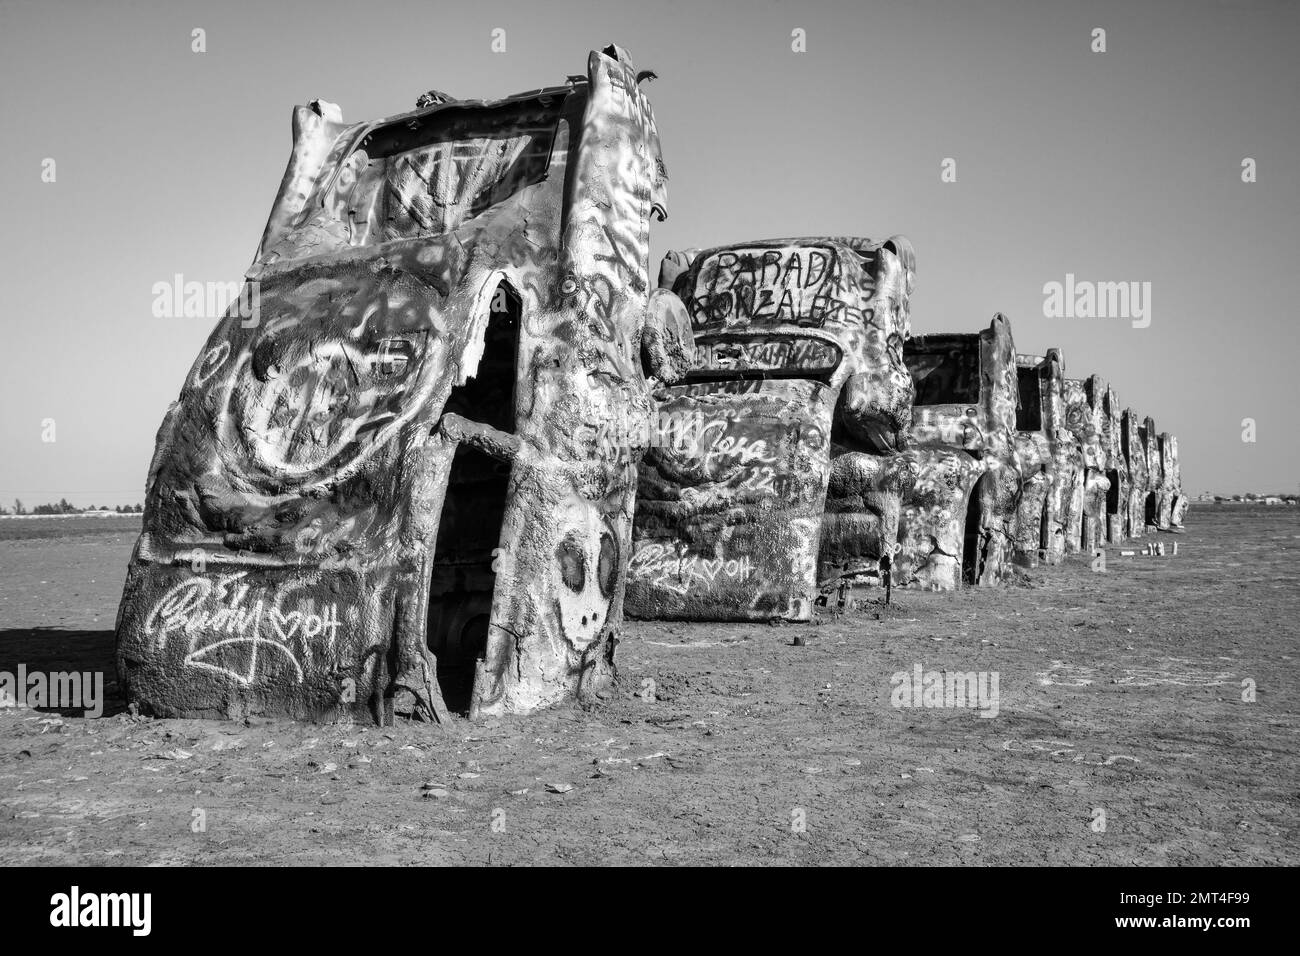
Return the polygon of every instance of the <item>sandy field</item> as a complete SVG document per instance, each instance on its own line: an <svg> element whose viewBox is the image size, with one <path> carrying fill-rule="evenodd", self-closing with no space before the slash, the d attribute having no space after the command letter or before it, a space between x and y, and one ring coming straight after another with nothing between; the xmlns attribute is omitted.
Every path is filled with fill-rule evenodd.
<svg viewBox="0 0 1300 956"><path fill-rule="evenodd" d="M1155 536L1179 555L1122 557L1112 548L1104 575L1079 556L1004 588L945 594L897 592L887 608L879 591L859 590L844 611L827 610L815 624L772 626L629 622L619 648L620 682L609 697L586 709L571 705L529 717L429 726L314 725L269 719L240 724L136 718L127 712L112 671L113 623L138 518L0 522L0 671L104 671L108 698L104 716L94 720L15 708L0 708L0 862L8 864L880 864L1296 864L1300 798L1298 676L1300 508L1199 505L1189 512L1187 534ZM912 673L973 672L999 681L996 717L965 707L894 707L895 675Z"/></svg>

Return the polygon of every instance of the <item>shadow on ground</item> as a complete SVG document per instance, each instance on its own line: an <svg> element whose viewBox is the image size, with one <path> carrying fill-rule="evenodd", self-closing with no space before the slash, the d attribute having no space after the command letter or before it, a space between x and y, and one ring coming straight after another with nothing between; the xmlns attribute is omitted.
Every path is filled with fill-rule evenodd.
<svg viewBox="0 0 1300 956"><path fill-rule="evenodd" d="M16 675L21 664L28 674L69 672L103 674L103 716L112 716L126 711L126 704L118 683L114 660L115 633L112 629L98 630L81 630L41 627L30 628L0 629L0 672ZM76 717L83 716L83 708L38 707L38 711Z"/></svg>

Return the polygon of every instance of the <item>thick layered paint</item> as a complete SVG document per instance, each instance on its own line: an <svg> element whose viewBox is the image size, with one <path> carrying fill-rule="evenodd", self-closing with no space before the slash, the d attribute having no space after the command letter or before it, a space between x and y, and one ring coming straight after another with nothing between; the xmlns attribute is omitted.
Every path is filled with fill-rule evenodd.
<svg viewBox="0 0 1300 956"><path fill-rule="evenodd" d="M1175 437L1166 432L1158 434L1156 445L1160 466L1160 482L1154 486L1154 522L1159 529L1167 531L1181 529L1188 504L1182 488L1177 441Z"/></svg>
<svg viewBox="0 0 1300 956"><path fill-rule="evenodd" d="M1103 457L1102 470L1107 480L1105 518L1100 531L1106 543L1116 544L1125 540L1124 515L1129 493L1129 470L1123 454L1122 411L1118 397L1113 388L1099 376L1094 375L1085 384L1089 402L1100 425L1100 438Z"/></svg>
<svg viewBox="0 0 1300 956"><path fill-rule="evenodd" d="M1132 409L1125 409L1122 416L1122 449L1128 472L1128 495L1124 522L1126 537L1141 538L1145 533L1145 499L1149 486L1148 464L1140 420Z"/></svg>
<svg viewBox="0 0 1300 956"><path fill-rule="evenodd" d="M1069 552L1083 551L1089 554L1103 542L1106 517L1106 499L1110 484L1105 474L1106 455L1102 441L1102 425L1099 404L1095 406L1090 400L1087 384L1081 379L1066 379L1064 390L1067 429L1074 435L1080 446L1082 465L1074 475L1067 513L1066 548Z"/></svg>
<svg viewBox="0 0 1300 956"><path fill-rule="evenodd" d="M1139 431L1146 460L1148 479L1143 504L1143 519L1145 527L1149 530L1158 528L1160 507L1159 500L1164 479L1164 470L1160 452L1159 436L1153 419L1148 415L1143 421Z"/></svg>
<svg viewBox="0 0 1300 956"><path fill-rule="evenodd" d="M1020 388L1020 406L1017 416L1016 442L1022 473L1022 483L1015 525L1015 557L1018 563L1031 567L1040 561L1050 564L1059 563L1064 557L1067 517L1067 505L1074 474L1080 459L1077 441L1065 427L1063 362L1059 350L1050 349L1045 356L1017 355L1017 369Z"/></svg>
<svg viewBox="0 0 1300 956"><path fill-rule="evenodd" d="M863 239L783 239L668 255L660 279L680 295L691 316L697 358L686 383L662 391L660 414L695 431L699 439L684 448L663 441L642 461L633 558L627 597L629 614L715 620L786 618L808 620L816 590L818 557L833 444L842 449L845 441L879 452L896 449L907 426L912 386L902 359L915 261L909 243L899 236L881 243Z"/></svg>
<svg viewBox="0 0 1300 956"><path fill-rule="evenodd" d="M914 379L917 396L908 438L917 478L902 497L898 556L893 563L894 582L942 590L957 588L964 580L984 587L1003 579L1010 561L1021 483L1021 468L1015 435L1019 393L1017 367L1009 320L999 313L985 330L972 334L940 334L914 338L906 344L905 357Z"/></svg>
<svg viewBox="0 0 1300 956"><path fill-rule="evenodd" d="M1181 470L1179 459L1177 437L1170 435L1169 440L1170 484L1172 495L1171 505L1170 524L1171 529L1182 529L1189 502L1182 485Z"/></svg>
<svg viewBox="0 0 1300 956"><path fill-rule="evenodd" d="M687 422L680 443L673 434L650 448L642 463L634 545L626 599L629 612L636 616L706 620L771 619L809 620L817 549L828 469L827 445L834 393L825 383L803 379L739 379L728 383L700 383L672 387L659 408L667 420Z"/></svg>
<svg viewBox="0 0 1300 956"><path fill-rule="evenodd" d="M249 279L259 284L260 324L230 314L215 329L162 425L149 479L144 532L133 556L119 616L118 663L129 698L151 713L178 715L409 713L441 719L448 702L477 714L528 711L597 686L609 677L630 548L636 467L645 443L597 440L597 431L616 408L623 420L649 419L652 380L673 377L690 332L669 294L649 295L648 232L652 211L662 216L666 181L654 120L627 53L612 46L590 56L586 80L490 103L428 98L424 109L372 123L344 125L336 108L319 102L294 114L294 148ZM647 379L642 345L656 356ZM439 668L438 651L460 669Z"/></svg>

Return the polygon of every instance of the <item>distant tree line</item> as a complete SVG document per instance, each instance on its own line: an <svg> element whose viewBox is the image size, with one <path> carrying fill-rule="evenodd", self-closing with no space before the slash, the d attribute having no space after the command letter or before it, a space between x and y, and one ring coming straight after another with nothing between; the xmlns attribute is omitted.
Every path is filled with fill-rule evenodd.
<svg viewBox="0 0 1300 956"><path fill-rule="evenodd" d="M110 507L106 506L92 506L81 508L72 505L63 497L59 502L54 504L42 504L28 510L20 499L15 499L12 508L7 508L0 504L0 515L53 515L82 514L94 512L110 512L120 514L135 514L144 512L141 504Z"/></svg>
<svg viewBox="0 0 1300 956"><path fill-rule="evenodd" d="M1221 495L1214 495L1213 500L1220 503L1235 502L1256 502L1271 498L1278 499L1285 502L1295 502L1300 501L1300 495L1293 494L1268 495L1251 493L1227 496Z"/></svg>

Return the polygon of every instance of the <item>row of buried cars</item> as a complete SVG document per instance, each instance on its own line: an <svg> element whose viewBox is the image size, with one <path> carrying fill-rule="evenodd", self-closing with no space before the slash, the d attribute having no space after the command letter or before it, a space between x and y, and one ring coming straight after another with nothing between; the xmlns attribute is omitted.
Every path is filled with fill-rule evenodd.
<svg viewBox="0 0 1300 956"><path fill-rule="evenodd" d="M260 305L256 317L232 308L211 332L162 421L147 479L143 530L130 561L117 623L117 668L126 697L148 714L189 717L368 713L375 719L524 713L608 686L623 617L808 620L822 587L864 579L935 588L997 582L1014 562L1057 561L1067 552L1182 521L1175 442L1125 410L1101 379L1065 380L1059 353L1018 358L1004 317L977 334L910 336L908 312L916 261L907 240L817 239L753 243L666 256L656 285L649 247L651 224L667 215L667 176L654 115L628 51L611 44L562 84L486 102L426 92L412 111L354 123L320 99L293 110L293 148L247 280Z"/></svg>
<svg viewBox="0 0 1300 956"><path fill-rule="evenodd" d="M1061 563L1065 555L1143 536L1148 529L1179 530L1185 513L1176 439L1120 403L1116 391L1099 375L1068 379L1059 349L1041 355L1016 352L1009 319L998 313L981 331L911 335L908 302L915 278L915 254L907 238L878 241L853 238L810 238L757 242L667 255L659 284L674 291L690 314L696 358L684 381L662 390L656 434L641 464L626 604L630 616L708 620L809 620L818 594L849 582L944 590L997 584L1019 567Z"/></svg>

